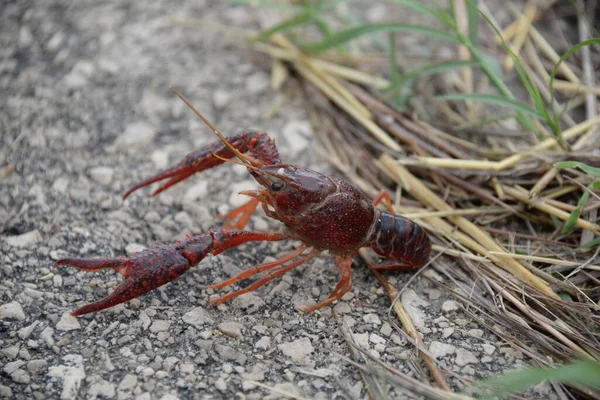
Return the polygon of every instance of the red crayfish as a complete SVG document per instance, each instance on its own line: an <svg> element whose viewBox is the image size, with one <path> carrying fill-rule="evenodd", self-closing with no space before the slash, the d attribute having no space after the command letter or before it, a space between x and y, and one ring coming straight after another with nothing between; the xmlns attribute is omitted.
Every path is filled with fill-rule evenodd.
<svg viewBox="0 0 600 400"><path fill-rule="evenodd" d="M178 91L173 91L194 111L221 140L189 154L178 164L136 185L124 195L124 199L137 189L168 179L152 194L155 195L194 174L226 162L241 163L264 189L240 192L254 199L225 216L228 220L225 229L192 236L173 245L158 244L129 257L87 259L83 258L66 258L58 260L55 265L68 265L87 271L97 271L110 267L125 277L124 281L105 299L82 307L71 314L77 316L108 308L140 296L177 278L210 254L216 255L244 243L262 241L298 240L303 244L293 252L274 261L255 266L230 279L204 288L219 288L228 286L259 273L269 271L266 275L245 288L210 301L221 303L253 290L297 267L326 249L335 256L337 268L341 271L341 279L327 299L301 311L306 312L314 311L339 299L352 288L352 259L361 247L370 246L377 254L391 260L380 265L379 269L415 269L424 265L431 251L431 243L425 230L411 220L376 209L374 205L385 197L380 195L374 203L362 192L350 183L293 164L282 164L274 140L263 131L245 130L225 139ZM279 232L252 232L242 230L259 203L267 216L282 222L285 228ZM230 160L237 156L241 162Z"/></svg>

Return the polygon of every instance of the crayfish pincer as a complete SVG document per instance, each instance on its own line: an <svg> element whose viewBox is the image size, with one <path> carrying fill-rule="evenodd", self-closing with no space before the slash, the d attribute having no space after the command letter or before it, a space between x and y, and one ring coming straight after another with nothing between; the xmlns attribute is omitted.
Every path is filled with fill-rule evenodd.
<svg viewBox="0 0 600 400"><path fill-rule="evenodd" d="M369 246L378 254L388 260L377 267L384 270L401 269L410 270L419 268L426 263L431 249L431 243L424 229L406 218L378 210L367 196L352 184L299 166L282 163L273 139L263 131L245 130L226 138L208 121L178 92L173 90L220 139L218 143L208 145L189 154L178 164L136 185L124 195L124 199L137 189L166 180L153 194L153 196L194 174L227 162L243 164L263 189L249 190L240 193L252 198L248 203L224 216L226 220L225 229L192 236L173 245L159 244L129 257L87 259L83 258L65 258L57 261L55 265L66 265L89 271L111 268L126 278L107 298L80 308L71 314L76 316L105 309L145 294L177 278L210 254L215 255L244 243L262 241L298 240L303 243L294 251L274 261L257 265L230 279L204 288L222 288L262 272L266 274L245 288L211 301L221 303L254 290L306 262L326 249L334 256L342 277L327 299L301 311L306 312L314 311L339 299L352 288L352 259L361 247ZM243 230L257 206L261 205L266 215L283 223L281 232L252 232ZM235 156L241 161L232 161Z"/></svg>

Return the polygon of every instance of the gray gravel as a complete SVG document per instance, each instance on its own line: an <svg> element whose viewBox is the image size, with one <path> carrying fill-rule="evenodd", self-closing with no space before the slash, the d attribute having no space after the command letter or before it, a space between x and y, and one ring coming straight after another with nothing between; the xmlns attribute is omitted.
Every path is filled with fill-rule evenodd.
<svg viewBox="0 0 600 400"><path fill-rule="evenodd" d="M256 65L241 39L217 30L213 24L252 28L254 19L245 9L209 1L179 1L175 2L17 1L0 3L0 118L0 275L0 397L20 399L73 398L107 399L280 398L282 392L317 399L368 396L358 371L339 360L338 354L349 355L339 331L341 325L352 332L355 341L375 356L410 374L415 351L387 316L388 301L378 282L359 265L355 266L354 288L337 304L305 316L296 310L327 297L338 278L331 259L323 256L255 292L214 308L207 302L226 291L202 290L198 286L225 279L256 263L263 262L293 248L294 243L268 243L248 245L208 259L176 281L152 293L106 311L79 318L70 317L69 311L105 296L122 279L112 271L90 274L67 268L53 269L53 262L63 256L103 256L132 254L154 243L176 240L191 232L205 232L221 223L213 217L244 202L236 193L254 184L243 168L225 166L191 178L153 199L145 188L124 202L120 199L125 190L142 179L175 162L192 149L215 140L211 134L169 90L170 85L179 88L224 133L252 127L269 131L277 140L284 160L328 172L327 166L310 150L314 145L300 96L294 94L270 120L264 115L284 97L269 90L269 74ZM418 278L402 297L430 349L442 366L470 379L522 365L521 355L463 315L459 304L443 295L429 280ZM259 230L277 229L277 224L258 212L250 227ZM191 29L173 24L169 17L201 19L200 29ZM391 275L391 282L401 286L409 275ZM457 390L464 386L459 380L451 380ZM429 270L430 278L444 280ZM257 382L280 391L263 389ZM393 387L391 394L404 395Z"/></svg>

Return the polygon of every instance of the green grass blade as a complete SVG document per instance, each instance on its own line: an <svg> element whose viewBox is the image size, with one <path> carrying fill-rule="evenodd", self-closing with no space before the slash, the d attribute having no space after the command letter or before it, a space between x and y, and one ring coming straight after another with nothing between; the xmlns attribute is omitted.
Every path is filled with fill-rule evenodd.
<svg viewBox="0 0 600 400"><path fill-rule="evenodd" d="M514 96L502 79L496 72L494 68L475 44L470 39L463 36L456 26L455 31L463 45L469 50L473 59L479 61L482 70L487 76L500 93L503 96L509 100L515 100ZM533 122L526 113L517 110L517 121L526 129L532 131L537 131L537 130ZM474 5L470 6L476 8L479 14L488 24L501 39L502 37L500 31L482 11ZM506 42L502 39L503 44L508 51L512 52ZM472 2L472 0L468 0L468 4Z"/></svg>
<svg viewBox="0 0 600 400"><path fill-rule="evenodd" d="M321 2L317 7L319 11L327 11L334 8L338 6L339 3L348 3L355 2L358 0L329 0Z"/></svg>
<svg viewBox="0 0 600 400"><path fill-rule="evenodd" d="M586 164L581 162L571 161L566 161L564 162L560 162L553 164L557 168L579 168L583 171L587 173L587 174L596 178L600 178L600 168L592 167Z"/></svg>
<svg viewBox="0 0 600 400"><path fill-rule="evenodd" d="M448 61L426 65L409 72L402 74L397 72L397 66L391 66L392 70L390 75L392 84L381 92L383 93L390 94L394 97L396 104L403 109L407 100L403 97L402 91L406 88L410 86L412 81L422 76L433 74L453 69L466 67L479 66L478 62L474 61L455 60L451 61Z"/></svg>
<svg viewBox="0 0 600 400"><path fill-rule="evenodd" d="M400 78L400 72L397 64L396 43L396 32L389 32L390 48L390 68L391 88L396 88L400 89L402 82ZM405 110L405 102L403 98L401 90L394 93L394 102L400 109Z"/></svg>
<svg viewBox="0 0 600 400"><path fill-rule="evenodd" d="M435 98L438 100L468 100L498 105L512 109L520 113L527 114L543 119L543 117L539 112L525 104L517 100L497 95L493 95L470 93L463 94L454 94L439 96Z"/></svg>
<svg viewBox="0 0 600 400"><path fill-rule="evenodd" d="M258 7L276 9L281 11L292 12L297 12L295 13L301 12L305 10L305 8L301 6L297 6L268 1L246 0L230 0L231 3L235 5L245 5L247 6Z"/></svg>
<svg viewBox="0 0 600 400"><path fill-rule="evenodd" d="M410 80L415 79L422 75L426 75L433 74L449 70L466 67L478 66L480 64L476 61L454 60L450 61L446 61L437 63L429 64L412 71L408 72L399 76L404 80Z"/></svg>
<svg viewBox="0 0 600 400"><path fill-rule="evenodd" d="M484 380L481 385L497 387L499 388L489 395L481 397L483 399L501 398L513 393L521 392L528 388L547 380L553 380L571 384L575 384L596 389L600 389L600 364L587 360L579 360L572 363L564 365L558 368L535 368L511 372L503 375Z"/></svg>
<svg viewBox="0 0 600 400"><path fill-rule="evenodd" d="M278 32L291 29L291 28L303 25L310 23L314 21L314 16L312 12L307 12L294 16L270 28L263 31L259 34L250 40L253 42L263 41L267 39L272 35Z"/></svg>
<svg viewBox="0 0 600 400"><path fill-rule="evenodd" d="M365 24L337 32L320 42L308 44L301 47L306 51L311 52L320 52L347 42L363 35L381 32L417 32L427 34L433 37L455 43L459 43L457 38L439 30L429 28L424 26L408 24L388 23L381 23L379 24Z"/></svg>
<svg viewBox="0 0 600 400"><path fill-rule="evenodd" d="M479 15L477 5L477 0L474 0L467 2L466 7L467 5L468 18L469 36L469 40L474 44L478 43L478 31Z"/></svg>
<svg viewBox="0 0 600 400"><path fill-rule="evenodd" d="M578 220L589 197L589 191L585 190L582 195L578 202L577 207L572 211L561 230L561 234L567 234L572 232L576 227L577 220Z"/></svg>
<svg viewBox="0 0 600 400"><path fill-rule="evenodd" d="M563 54L555 65L551 73L549 88L551 96L550 104L554 104L555 93L554 86L556 75L561 64L570 56L577 51L582 47L591 45L596 44L600 44L600 38L594 38L579 43L575 45L564 54ZM557 113L553 113L553 116L555 124L558 124L558 120L559 116Z"/></svg>
<svg viewBox="0 0 600 400"><path fill-rule="evenodd" d="M433 17L439 21L447 25L451 25L448 23L449 19L448 15L441 11L438 11L432 8L428 7L424 5L419 1L407 0L390 0L390 2L401 4L413 9L424 14L427 14Z"/></svg>
<svg viewBox="0 0 600 400"><path fill-rule="evenodd" d="M600 180L592 183L588 185L587 190L584 191L580 199L579 199L577 207L572 211L569 217L566 221L561 231L562 234L567 234L571 232L575 229L577 221L581 215L589 197L591 191L600 188ZM582 163L574 163L578 164L586 165ZM598 170L597 168L594 169Z"/></svg>
<svg viewBox="0 0 600 400"><path fill-rule="evenodd" d="M600 237L596 237L596 238L592 240L585 243L577 249L575 250L586 250L597 246L600 245Z"/></svg>

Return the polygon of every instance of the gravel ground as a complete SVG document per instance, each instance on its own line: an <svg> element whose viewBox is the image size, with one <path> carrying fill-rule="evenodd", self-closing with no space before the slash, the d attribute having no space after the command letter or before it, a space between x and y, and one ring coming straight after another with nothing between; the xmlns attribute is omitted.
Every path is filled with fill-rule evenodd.
<svg viewBox="0 0 600 400"><path fill-rule="evenodd" d="M110 270L95 275L67 268L53 269L53 262L62 256L102 256L132 254L153 243L174 241L191 232L206 232L220 223L213 217L245 201L235 193L254 184L243 168L228 165L191 178L152 199L145 188L124 202L120 199L126 189L202 145L214 141L214 137L169 90L170 85L179 88L224 133L252 127L268 131L277 139L284 160L331 173L310 149L314 145L300 96L292 97L270 120L263 117L283 96L269 90L269 74L254 64L242 41L209 28L191 29L173 25L168 17L193 18L226 26L253 27L253 17L244 9L214 2L165 0L149 2L14 1L0 4L0 76L1 82L0 205L0 397L20 399L73 398L138 399L213 398L278 398L283 395L256 385L253 381L298 396L319 399L368 396L358 371L337 357L350 354L338 328L349 330L358 344L386 362L407 373L420 373L411 364L416 352L388 318L388 300L374 277L355 264L354 289L335 305L304 316L296 311L329 295L339 277L330 258L319 258L253 293L214 308L207 301L223 291L200 290L201 285L225 279L248 267L290 250L295 243L268 243L247 245L208 259L177 280L141 298L83 318L73 318L67 313L86 303L105 297L122 279ZM523 365L522 356L466 317L458 303L448 298L427 279L419 278L403 293L403 300L415 320L431 353L448 369L470 380ZM250 227L262 231L277 229L277 224L258 212ZM401 286L409 275L390 275L391 282ZM444 280L432 271L424 271L429 278ZM464 386L458 379L451 380L456 390ZM391 395L404 396L398 388L391 388Z"/></svg>

